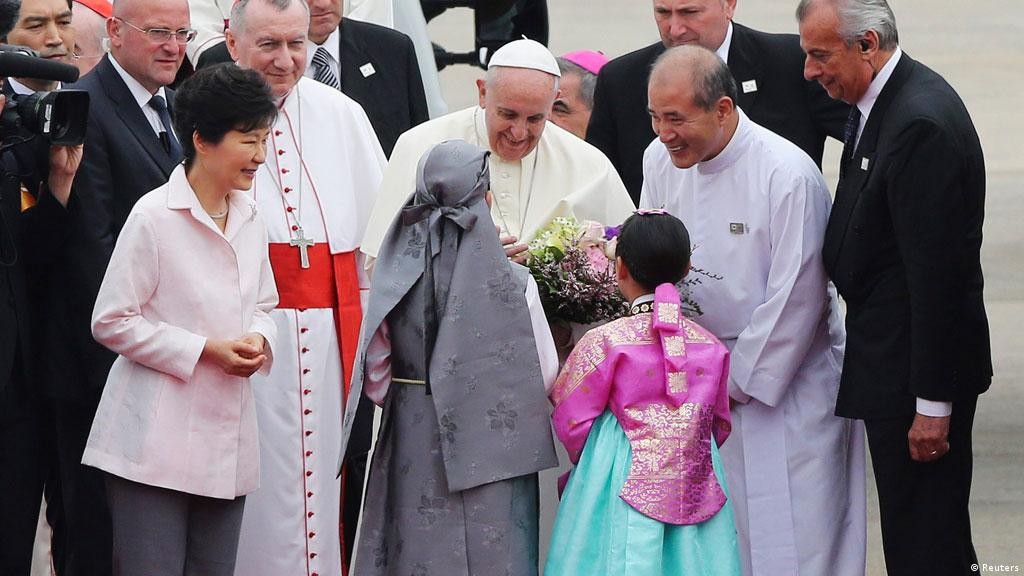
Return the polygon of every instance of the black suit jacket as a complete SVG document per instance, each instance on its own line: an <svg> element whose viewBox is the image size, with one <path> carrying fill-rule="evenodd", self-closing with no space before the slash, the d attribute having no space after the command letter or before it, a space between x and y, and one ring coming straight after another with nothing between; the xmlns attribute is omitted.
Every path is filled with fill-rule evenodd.
<svg viewBox="0 0 1024 576"><path fill-rule="evenodd" d="M942 402L974 396L989 388L992 372L988 325L983 300L983 280L980 259L985 190L984 160L978 136L965 106L951 87L936 73L904 54L875 102L854 153L839 184L823 247L824 265L847 304L847 347L837 407L839 415L866 419L903 415L913 410L915 396Z"/></svg>
<svg viewBox="0 0 1024 576"><path fill-rule="evenodd" d="M91 334L91 315L97 293L118 234L129 212L140 196L166 182L177 161L169 156L126 85L112 65L108 54L91 72L70 88L86 90L90 95L89 118L82 162L75 179L72 194L75 205L68 228L69 238L57 256L53 265L33 290L32 300L38 313L35 375L50 396L65 399L93 399L104 384L115 355L94 341ZM167 91L168 105L173 115L173 92Z"/></svg>
<svg viewBox="0 0 1024 576"><path fill-rule="evenodd" d="M69 212L77 206L73 199L65 209L45 188L49 144L44 139L37 138L5 150L0 157L0 392L14 379L32 387L33 328L40 318L33 316L29 297L36 289L39 280L54 264L54 257L68 238ZM21 212L21 191L23 187L35 200L35 206ZM6 81L1 89L9 98L12 91Z"/></svg>
<svg viewBox="0 0 1024 576"><path fill-rule="evenodd" d="M389 157L398 137L407 130L429 119L426 99L413 44L405 34L382 26L346 18L339 25L340 49L340 79L342 92L360 104L366 112L385 154ZM366 76L362 70L368 63L374 72Z"/></svg>
<svg viewBox="0 0 1024 576"><path fill-rule="evenodd" d="M820 167L826 135L842 140L848 106L830 99L817 82L807 82L803 77L804 56L797 35L765 33L734 23L727 62L738 87L738 104L752 120L793 142L807 153ZM647 106L647 86L650 69L666 48L659 42L612 60L602 68L597 80L593 109L586 139L606 154L618 171L635 203L639 201L643 178L642 169L643 152L656 136L652 129Z"/></svg>

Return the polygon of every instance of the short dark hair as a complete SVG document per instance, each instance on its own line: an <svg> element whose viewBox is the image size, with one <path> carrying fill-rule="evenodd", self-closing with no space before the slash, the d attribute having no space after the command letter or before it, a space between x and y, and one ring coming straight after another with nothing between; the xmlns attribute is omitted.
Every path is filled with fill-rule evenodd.
<svg viewBox="0 0 1024 576"><path fill-rule="evenodd" d="M277 108L270 88L260 74L252 70L243 69L232 63L224 63L200 69L176 90L174 127L182 146L187 166L191 165L196 153L192 137L195 132L205 141L215 144L220 142L229 131L236 130L244 132L260 127L269 126L276 120Z"/></svg>
<svg viewBox="0 0 1024 576"><path fill-rule="evenodd" d="M22 2L21 0L0 0L0 39L6 41L6 37L17 24ZM67 0L68 8L73 10L73 0Z"/></svg>
<svg viewBox="0 0 1024 576"><path fill-rule="evenodd" d="M684 277L690 263L691 246L688 232L681 220L667 213L645 213L641 211L629 217L621 226L617 241L616 256L621 258L634 280L646 289L653 290L659 285L665 283L677 284Z"/></svg>
<svg viewBox="0 0 1024 576"><path fill-rule="evenodd" d="M7 36L17 23L21 5L21 0L0 0L0 39L6 40Z"/></svg>

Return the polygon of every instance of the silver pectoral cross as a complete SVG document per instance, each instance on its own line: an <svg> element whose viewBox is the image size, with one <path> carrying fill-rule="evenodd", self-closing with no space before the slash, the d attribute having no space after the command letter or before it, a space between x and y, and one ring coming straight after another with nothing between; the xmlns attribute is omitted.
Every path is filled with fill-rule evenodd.
<svg viewBox="0 0 1024 576"><path fill-rule="evenodd" d="M306 269L310 268L310 265L308 255L308 248L316 244L313 240L304 236L304 231L300 226L295 231L295 238L289 239L289 246L298 247L299 251L301 268Z"/></svg>

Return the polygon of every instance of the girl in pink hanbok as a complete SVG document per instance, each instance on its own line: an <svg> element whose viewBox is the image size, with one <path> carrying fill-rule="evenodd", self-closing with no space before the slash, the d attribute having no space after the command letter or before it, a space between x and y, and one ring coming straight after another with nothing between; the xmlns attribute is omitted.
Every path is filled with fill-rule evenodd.
<svg viewBox="0 0 1024 576"><path fill-rule="evenodd" d="M545 572L547 576L593 575L652 576L739 576L740 568L734 520L718 449L730 432L729 400L727 395L728 351L710 332L683 316L677 285L689 269L690 239L681 221L661 210L645 210L632 215L622 226L616 251L618 285L630 305L630 315L589 331L571 353L551 392L554 428L574 464L565 486L554 527Z"/></svg>

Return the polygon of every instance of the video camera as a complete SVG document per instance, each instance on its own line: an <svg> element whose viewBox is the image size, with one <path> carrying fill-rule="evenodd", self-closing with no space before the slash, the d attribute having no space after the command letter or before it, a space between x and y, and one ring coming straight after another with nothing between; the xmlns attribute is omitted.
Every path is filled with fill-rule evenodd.
<svg viewBox="0 0 1024 576"><path fill-rule="evenodd" d="M63 145L76 145L84 142L89 106L89 94L82 90L38 91L28 95L10 95L0 115L0 140L4 148L36 136L42 136L52 144ZM39 57L35 50L22 46L0 44L0 78L28 78L69 83L78 80L79 72L75 66L50 61Z"/></svg>

